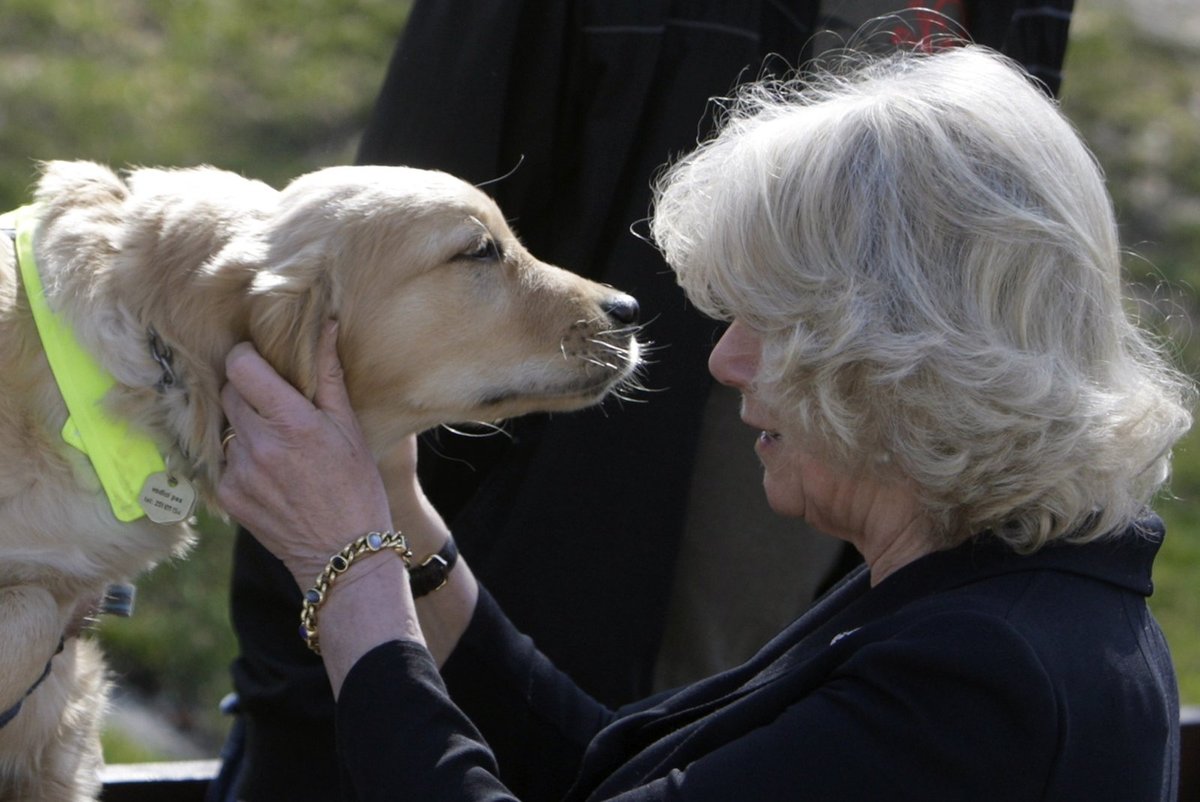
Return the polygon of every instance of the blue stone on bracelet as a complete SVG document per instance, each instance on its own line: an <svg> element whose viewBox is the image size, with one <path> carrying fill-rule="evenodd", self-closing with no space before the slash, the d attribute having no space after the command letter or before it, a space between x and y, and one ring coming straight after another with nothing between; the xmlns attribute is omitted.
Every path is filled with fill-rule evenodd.
<svg viewBox="0 0 1200 802"><path fill-rule="evenodd" d="M307 641L309 637L309 632L307 628L302 624L299 628L299 634L302 640Z"/></svg>
<svg viewBox="0 0 1200 802"><path fill-rule="evenodd" d="M381 534L377 532L373 532L368 535L367 540L368 548L372 551L377 551L383 546L383 538Z"/></svg>
<svg viewBox="0 0 1200 802"><path fill-rule="evenodd" d="M320 604L322 600L322 595L316 588L312 588L305 592L305 600L311 604Z"/></svg>
<svg viewBox="0 0 1200 802"><path fill-rule="evenodd" d="M341 572L347 569L348 563L346 559L340 555L335 555L330 562L335 571Z"/></svg>

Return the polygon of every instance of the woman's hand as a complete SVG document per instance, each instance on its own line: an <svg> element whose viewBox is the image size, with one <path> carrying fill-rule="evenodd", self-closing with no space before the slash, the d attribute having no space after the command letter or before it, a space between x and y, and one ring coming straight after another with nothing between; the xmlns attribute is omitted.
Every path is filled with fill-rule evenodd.
<svg viewBox="0 0 1200 802"><path fill-rule="evenodd" d="M318 382L313 403L280 377L248 342L235 346L226 357L227 384L222 390L222 404L236 436L226 446L226 470L217 489L218 501L284 563L303 588L322 571L330 556L367 531L390 529L392 522L384 484L350 406L336 349L336 322L325 326L318 344Z"/></svg>
<svg viewBox="0 0 1200 802"><path fill-rule="evenodd" d="M226 358L227 385L222 389L222 404L236 435L226 448L226 470L216 491L220 504L286 565L302 590L312 585L333 554L364 533L392 528L402 531L417 559L437 551L451 535L421 490L416 477L416 442L410 435L382 460L387 489L351 408L336 350L336 324L327 324L318 343L318 385L312 403L277 374L248 343L236 345ZM321 650L336 694L353 663L376 644L400 637L426 644L440 665L448 657L471 618L479 592L473 574L461 557L446 586L420 600L420 621L409 592L405 569L394 555L374 555L351 567L320 609Z"/></svg>

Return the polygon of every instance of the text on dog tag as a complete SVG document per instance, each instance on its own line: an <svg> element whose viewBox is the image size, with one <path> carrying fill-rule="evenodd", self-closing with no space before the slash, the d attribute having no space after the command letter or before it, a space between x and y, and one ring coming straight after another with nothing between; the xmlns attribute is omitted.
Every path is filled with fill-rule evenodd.
<svg viewBox="0 0 1200 802"><path fill-rule="evenodd" d="M187 480L179 477L172 477L163 471L149 476L143 486L139 499L140 505L152 522L163 524L171 524L183 522L191 516L195 507L196 491Z"/></svg>

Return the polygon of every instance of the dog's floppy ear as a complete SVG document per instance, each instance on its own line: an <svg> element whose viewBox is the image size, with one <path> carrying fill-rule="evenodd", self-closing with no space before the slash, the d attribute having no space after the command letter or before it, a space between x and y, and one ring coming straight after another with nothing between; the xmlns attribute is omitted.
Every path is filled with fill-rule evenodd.
<svg viewBox="0 0 1200 802"><path fill-rule="evenodd" d="M262 354L287 379L311 399L316 390L316 344L324 321L336 313L338 291L335 267L340 254L346 249L346 227L356 216L346 210L358 209L358 218L367 214L353 201L362 194L362 182L347 179L349 168L329 168L295 179L280 193L277 207L254 239L257 265L250 292L254 299L250 323L250 336Z"/></svg>
<svg viewBox="0 0 1200 802"><path fill-rule="evenodd" d="M251 292L254 297L250 321L250 336L259 352L286 379L310 399L314 396L317 382L315 355L317 342L323 323L332 313L332 286L328 263L330 256L321 241L308 244L282 262L258 273L252 283Z"/></svg>

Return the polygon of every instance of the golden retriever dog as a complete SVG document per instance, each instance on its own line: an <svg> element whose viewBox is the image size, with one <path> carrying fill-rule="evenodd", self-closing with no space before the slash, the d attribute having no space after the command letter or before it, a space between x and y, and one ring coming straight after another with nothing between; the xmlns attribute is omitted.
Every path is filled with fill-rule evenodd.
<svg viewBox="0 0 1200 802"><path fill-rule="evenodd" d="M201 501L210 503L223 466L220 398L225 354L236 342L250 339L279 372L311 397L315 387L315 343L324 320L340 319L339 348L349 392L372 450L380 459L404 436L443 423L496 420L528 412L566 410L592 404L630 377L639 362L634 299L535 259L511 232L498 208L482 191L442 173L395 167L335 167L301 176L281 191L218 169L136 169L123 176L87 161L45 164L36 188L33 247L46 301L115 383L103 399L109 413L154 441L171 477L194 487ZM82 800L98 794L99 729L107 687L102 660L95 642L78 636L81 624L109 584L126 580L165 558L183 553L192 537L186 522L118 521L87 456L62 439L68 413L34 325L12 238L0 236L0 721L0 800Z"/></svg>

